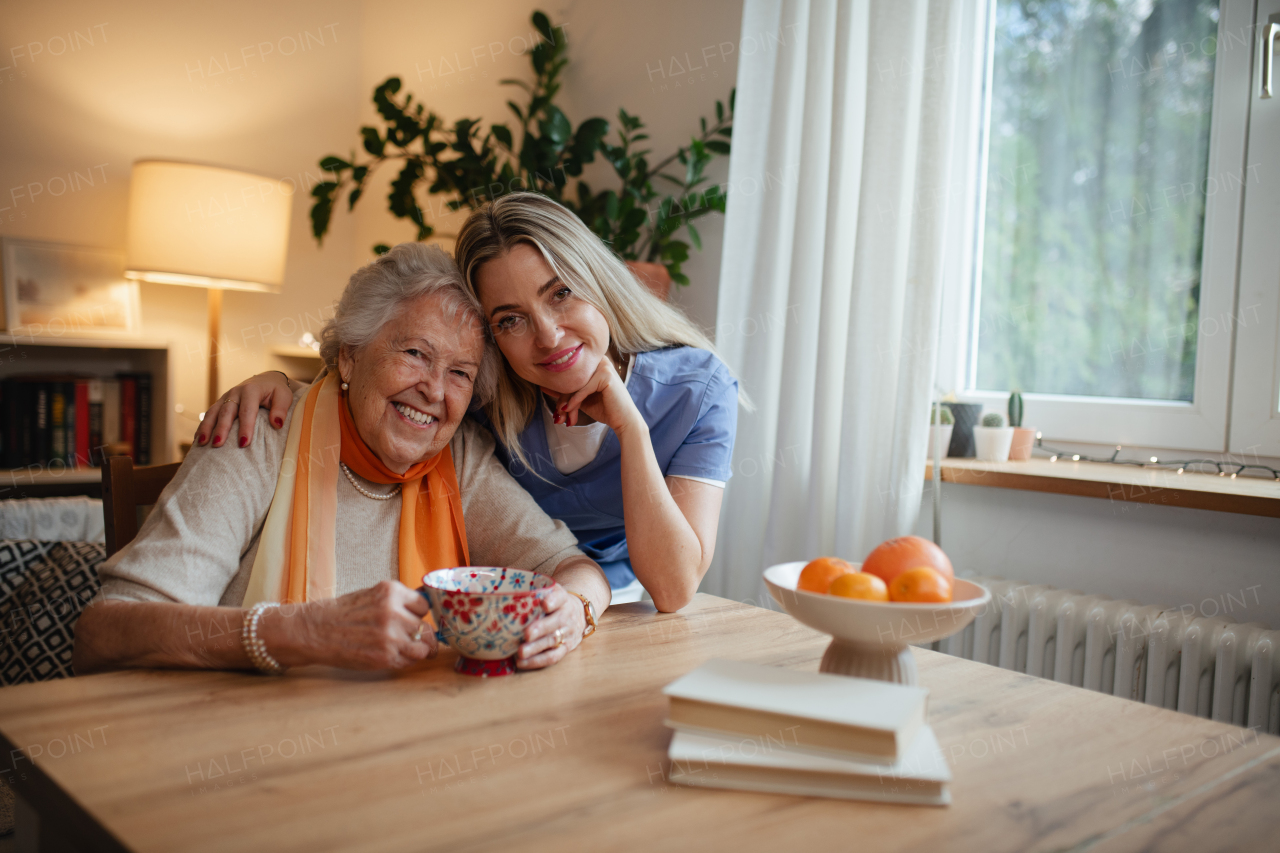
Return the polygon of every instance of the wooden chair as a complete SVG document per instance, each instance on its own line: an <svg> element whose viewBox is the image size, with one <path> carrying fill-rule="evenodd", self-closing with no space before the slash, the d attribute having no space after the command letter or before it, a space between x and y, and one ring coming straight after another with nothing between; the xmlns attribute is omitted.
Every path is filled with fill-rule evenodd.
<svg viewBox="0 0 1280 853"><path fill-rule="evenodd" d="M102 473L102 493L106 547L106 556L110 557L134 539L138 530L138 508L156 503L161 492L177 473L181 463L134 468L132 458L125 456L115 456L106 458Z"/></svg>

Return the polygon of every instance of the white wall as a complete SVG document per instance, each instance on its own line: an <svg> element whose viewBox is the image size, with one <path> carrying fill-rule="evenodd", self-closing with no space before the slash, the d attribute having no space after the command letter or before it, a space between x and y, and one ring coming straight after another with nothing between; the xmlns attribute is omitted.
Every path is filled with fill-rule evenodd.
<svg viewBox="0 0 1280 853"><path fill-rule="evenodd" d="M942 544L958 572L966 571L1167 606L1193 605L1201 614L1234 622L1258 622L1280 630L1280 519L1063 495L944 483L942 487ZM932 538L932 490L926 487L915 534Z"/></svg>

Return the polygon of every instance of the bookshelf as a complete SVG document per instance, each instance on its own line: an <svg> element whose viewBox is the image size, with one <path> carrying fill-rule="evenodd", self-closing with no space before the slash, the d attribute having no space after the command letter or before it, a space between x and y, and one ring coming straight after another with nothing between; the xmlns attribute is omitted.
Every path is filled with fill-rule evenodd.
<svg viewBox="0 0 1280 853"><path fill-rule="evenodd" d="M0 334L0 379L35 374L70 374L92 378L111 378L118 373L143 372L152 374L152 414L151 465L175 462L173 399L173 378L170 370L171 344L165 341L133 339L75 339L64 337L43 338ZM14 470L0 469L0 499L85 494L100 496L100 468L67 468L54 465Z"/></svg>

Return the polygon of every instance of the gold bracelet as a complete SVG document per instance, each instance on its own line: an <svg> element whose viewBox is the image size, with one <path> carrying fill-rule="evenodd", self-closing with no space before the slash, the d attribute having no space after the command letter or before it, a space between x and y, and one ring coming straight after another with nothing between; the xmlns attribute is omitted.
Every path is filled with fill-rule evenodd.
<svg viewBox="0 0 1280 853"><path fill-rule="evenodd" d="M582 637L584 639L594 633L597 629L597 623L593 613L593 604L583 595L572 590L566 588L566 592L578 598L582 601L584 608L584 615L586 623Z"/></svg>

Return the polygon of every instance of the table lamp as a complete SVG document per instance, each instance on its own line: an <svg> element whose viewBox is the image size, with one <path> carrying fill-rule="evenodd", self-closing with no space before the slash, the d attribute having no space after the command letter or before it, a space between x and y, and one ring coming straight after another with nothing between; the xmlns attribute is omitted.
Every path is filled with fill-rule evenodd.
<svg viewBox="0 0 1280 853"><path fill-rule="evenodd" d="M142 281L200 287L208 289L209 356L208 361L208 401L211 405L218 397L218 341L223 289L279 293L286 261L293 188L276 179L216 166L163 160L139 160L133 164L129 199L126 278Z"/></svg>

